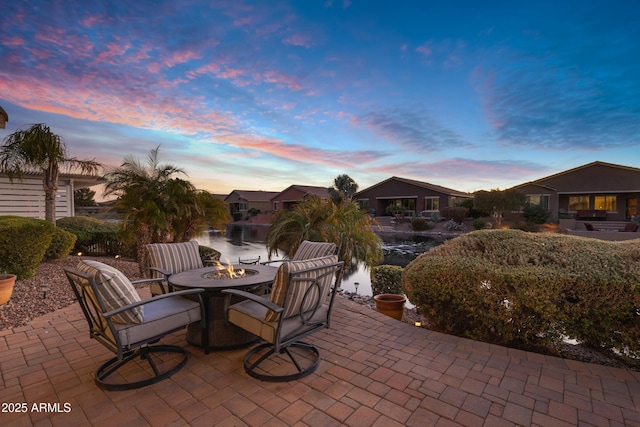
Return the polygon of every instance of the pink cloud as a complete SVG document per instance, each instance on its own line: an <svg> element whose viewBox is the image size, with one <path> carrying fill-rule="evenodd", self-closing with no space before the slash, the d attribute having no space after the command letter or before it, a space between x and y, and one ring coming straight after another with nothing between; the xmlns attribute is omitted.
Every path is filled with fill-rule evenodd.
<svg viewBox="0 0 640 427"><path fill-rule="evenodd" d="M302 47L309 48L313 45L312 44L308 37L298 34L294 34L283 40L284 44Z"/></svg>
<svg viewBox="0 0 640 427"><path fill-rule="evenodd" d="M20 46L24 45L25 41L23 38L16 36L12 36L14 37L9 37L2 40L0 43L5 46L12 47Z"/></svg>
<svg viewBox="0 0 640 427"><path fill-rule="evenodd" d="M433 49L432 42L428 41L423 44L419 46L416 48L416 52L418 52L428 57L429 56L433 53Z"/></svg>
<svg viewBox="0 0 640 427"><path fill-rule="evenodd" d="M178 64L186 63L192 60L202 58L202 54L191 50L181 51L175 52L169 57L164 60L165 66L172 67Z"/></svg>
<svg viewBox="0 0 640 427"><path fill-rule="evenodd" d="M274 83L278 87L287 87L292 90L296 91L301 90L301 86L295 77L284 73L279 71L270 70L263 73L263 80L268 83Z"/></svg>

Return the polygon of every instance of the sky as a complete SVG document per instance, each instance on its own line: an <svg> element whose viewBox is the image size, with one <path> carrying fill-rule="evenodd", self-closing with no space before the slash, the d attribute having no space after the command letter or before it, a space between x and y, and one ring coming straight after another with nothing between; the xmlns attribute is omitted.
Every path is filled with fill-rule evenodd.
<svg viewBox="0 0 640 427"><path fill-rule="evenodd" d="M331 186L336 176L347 173L363 189L393 176L419 180L461 191L503 189L598 160L640 168L640 0L516 2L512 1L352 0L195 0L161 1L32 0L8 2L2 5L0 32L0 104L10 117L0 138L35 123L45 123L64 141L71 156L100 161L107 169L119 166L127 155L143 160L159 145L161 162L182 168L195 187L226 195L234 189L280 191L291 185Z"/></svg>

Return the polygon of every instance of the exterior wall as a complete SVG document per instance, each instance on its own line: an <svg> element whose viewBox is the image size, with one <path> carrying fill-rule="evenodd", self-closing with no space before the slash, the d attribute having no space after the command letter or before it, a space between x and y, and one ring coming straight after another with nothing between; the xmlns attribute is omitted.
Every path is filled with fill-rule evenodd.
<svg viewBox="0 0 640 427"><path fill-rule="evenodd" d="M294 206L297 202L306 196L306 193L294 187L290 187L271 199L271 206L273 211L280 210L289 209Z"/></svg>
<svg viewBox="0 0 640 427"><path fill-rule="evenodd" d="M538 185L532 184L518 187L518 190L522 192L527 196L542 195L549 195L549 210L551 213L551 219L555 220L558 219L560 206L558 193L552 189Z"/></svg>
<svg viewBox="0 0 640 427"><path fill-rule="evenodd" d="M394 200L412 201L414 205L414 212L417 214L425 209L425 197L437 197L439 202L439 210L450 205L451 196L434 190L413 185L404 182L391 180L358 193L357 200L362 204L363 201L368 204L369 211L377 216L382 216L386 215L386 207Z"/></svg>
<svg viewBox="0 0 640 427"><path fill-rule="evenodd" d="M574 216L578 213L570 209L569 200L572 196L582 195L589 198L589 210L596 210L595 196L616 196L616 211L607 211L606 220L620 221L629 220L634 214L626 209L635 203L636 216L640 200L640 173L638 169L621 166L604 164L594 164L566 173L561 173L535 182L558 189L558 209L563 210Z"/></svg>
<svg viewBox="0 0 640 427"><path fill-rule="evenodd" d="M12 183L6 176L0 176L0 215L12 215L43 219L45 218L45 197L41 179L26 177L22 180L15 179ZM73 195L73 182L69 180L59 180L59 187L56 198L56 219L66 217L74 216Z"/></svg>

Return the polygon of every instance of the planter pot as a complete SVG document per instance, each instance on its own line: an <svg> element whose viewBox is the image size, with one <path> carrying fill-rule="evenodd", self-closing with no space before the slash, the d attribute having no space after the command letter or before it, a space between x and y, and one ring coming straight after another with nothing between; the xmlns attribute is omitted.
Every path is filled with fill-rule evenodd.
<svg viewBox="0 0 640 427"><path fill-rule="evenodd" d="M0 274L0 306L8 302L11 296L16 279L16 275L10 274Z"/></svg>
<svg viewBox="0 0 640 427"><path fill-rule="evenodd" d="M406 299L404 295L394 294L380 294L374 296L374 300L376 305L376 310L381 313L391 317L398 320L402 320L402 318L404 311L404 306Z"/></svg>

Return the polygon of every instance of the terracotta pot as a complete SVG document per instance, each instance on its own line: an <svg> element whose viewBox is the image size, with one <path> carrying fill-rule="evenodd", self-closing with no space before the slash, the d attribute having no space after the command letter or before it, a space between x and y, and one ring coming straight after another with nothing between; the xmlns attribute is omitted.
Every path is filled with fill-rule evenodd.
<svg viewBox="0 0 640 427"><path fill-rule="evenodd" d="M11 296L16 279L16 275L10 274L0 274L0 305L6 304L9 300Z"/></svg>
<svg viewBox="0 0 640 427"><path fill-rule="evenodd" d="M381 313L391 317L398 320L402 320L403 315L404 311L404 306L406 299L404 295L394 294L380 294L374 296L374 300L376 305L376 310Z"/></svg>

